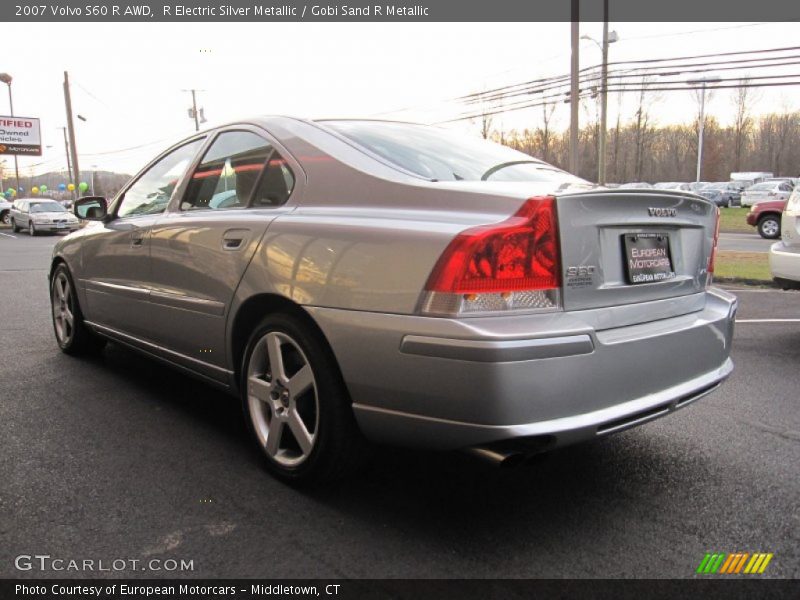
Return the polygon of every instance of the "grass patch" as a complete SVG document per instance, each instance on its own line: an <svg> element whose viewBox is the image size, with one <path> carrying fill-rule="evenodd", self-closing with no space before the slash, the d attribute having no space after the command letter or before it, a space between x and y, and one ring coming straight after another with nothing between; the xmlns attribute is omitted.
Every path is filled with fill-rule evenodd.
<svg viewBox="0 0 800 600"><path fill-rule="evenodd" d="M768 253L724 251L718 251L716 256L714 274L714 278L729 278L755 280L772 281L772 276L769 269L768 258Z"/></svg>
<svg viewBox="0 0 800 600"><path fill-rule="evenodd" d="M756 230L751 226L746 223L746 216L749 211L748 207L737 207L733 208L720 208L720 230L723 232L752 232Z"/></svg>

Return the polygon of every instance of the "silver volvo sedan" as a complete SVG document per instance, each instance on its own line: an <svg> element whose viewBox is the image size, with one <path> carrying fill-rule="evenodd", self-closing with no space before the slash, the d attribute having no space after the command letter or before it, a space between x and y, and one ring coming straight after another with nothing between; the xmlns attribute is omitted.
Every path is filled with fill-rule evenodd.
<svg viewBox="0 0 800 600"><path fill-rule="evenodd" d="M95 351L111 339L239 395L253 436L273 473L292 482L314 482L342 476L360 462L365 441L447 450L465 449L501 463L636 426L682 408L715 389L733 371L730 356L736 300L724 291L711 287L719 209L700 197L684 191L603 189L509 148L429 126L382 121L348 120L313 121L273 116L234 123L187 138L153 160L109 203L102 197L86 197L75 203L75 214L91 224L57 242L49 276L54 328L59 347L69 355Z"/></svg>

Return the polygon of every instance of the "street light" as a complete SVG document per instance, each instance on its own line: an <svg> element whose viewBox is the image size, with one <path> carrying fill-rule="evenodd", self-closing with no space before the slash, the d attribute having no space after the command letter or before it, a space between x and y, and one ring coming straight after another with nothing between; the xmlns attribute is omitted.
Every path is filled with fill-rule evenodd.
<svg viewBox="0 0 800 600"><path fill-rule="evenodd" d="M701 103L699 120L698 143L696 178L696 182L701 181L701 174L702 158L704 134L704 113L706 90L707 83L715 83L721 81L720 76L709 76L709 77L687 80L687 85L693 85L702 84L701 93Z"/></svg>
<svg viewBox="0 0 800 600"><path fill-rule="evenodd" d="M10 116L14 117L13 100L11 86L13 79L11 75L7 73L0 73L0 82L5 83L8 87L8 91L10 111ZM14 155L15 171L15 176L16 188L19 189L19 178L18 159L16 154Z"/></svg>
<svg viewBox="0 0 800 600"><path fill-rule="evenodd" d="M607 5L607 0L604 4L605 14L603 32L603 43L601 44L591 37L587 35L581 36L581 39L589 40L596 44L602 53L601 80L601 106L600 127L598 143L598 183L605 186L606 180L606 141L607 119L607 90L608 68L608 47L610 44L618 41L620 36L614 31L608 32Z"/></svg>

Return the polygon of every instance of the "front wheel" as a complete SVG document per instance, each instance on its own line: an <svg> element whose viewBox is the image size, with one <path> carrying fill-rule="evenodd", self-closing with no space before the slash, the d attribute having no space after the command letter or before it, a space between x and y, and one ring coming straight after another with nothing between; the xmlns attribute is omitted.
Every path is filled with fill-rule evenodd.
<svg viewBox="0 0 800 600"><path fill-rule="evenodd" d="M758 231L761 236L766 239L775 239L779 237L780 233L780 221L778 217L771 215L762 218L758 223Z"/></svg>
<svg viewBox="0 0 800 600"><path fill-rule="evenodd" d="M10 223L10 216L9 211L4 211L0 217L0 221L5 225L9 225Z"/></svg>
<svg viewBox="0 0 800 600"><path fill-rule="evenodd" d="M82 315L71 276L66 265L62 263L54 270L51 282L51 313L56 340L60 348L64 353L72 355L86 354L100 350L106 344L105 340L94 335L84 324Z"/></svg>
<svg viewBox="0 0 800 600"><path fill-rule="evenodd" d="M33 221L30 221L29 224L28 232L31 237L36 236L37 234Z"/></svg>
<svg viewBox="0 0 800 600"><path fill-rule="evenodd" d="M269 470L278 477L292 483L310 484L339 479L355 469L361 461L363 441L354 418L349 397L331 353L313 330L301 320L288 314L278 314L264 319L251 336L244 356L241 386L242 401L249 428L264 456Z"/></svg>
<svg viewBox="0 0 800 600"><path fill-rule="evenodd" d="M15 220L12 217L10 220L11 228L13 233L17 233L21 230L20 229L16 224Z"/></svg>

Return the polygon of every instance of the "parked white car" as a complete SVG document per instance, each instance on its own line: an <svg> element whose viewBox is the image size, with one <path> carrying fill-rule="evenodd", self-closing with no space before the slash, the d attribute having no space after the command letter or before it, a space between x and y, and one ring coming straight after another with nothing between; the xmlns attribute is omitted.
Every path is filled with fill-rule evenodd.
<svg viewBox="0 0 800 600"><path fill-rule="evenodd" d="M13 233L26 229L31 237L44 232L73 232L80 228L80 222L74 215L70 213L59 203L53 200L24 198L16 200L10 213L10 223Z"/></svg>
<svg viewBox="0 0 800 600"><path fill-rule="evenodd" d="M775 200L786 200L792 192L793 187L790 183L783 181L774 181L766 182L767 181L753 185L743 191L741 197L741 205L748 207L762 201Z"/></svg>
<svg viewBox="0 0 800 600"><path fill-rule="evenodd" d="M769 254L770 271L775 281L785 289L800 289L800 187L796 187L792 193L785 207L781 220L781 240L771 246Z"/></svg>
<svg viewBox="0 0 800 600"><path fill-rule="evenodd" d="M0 222L5 225L10 225L10 212L13 205L4 198L5 197L0 196Z"/></svg>

